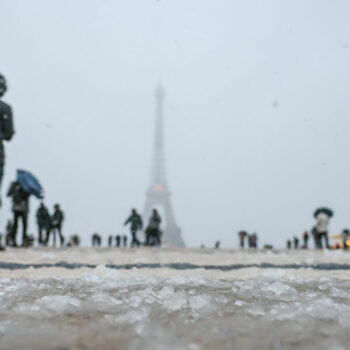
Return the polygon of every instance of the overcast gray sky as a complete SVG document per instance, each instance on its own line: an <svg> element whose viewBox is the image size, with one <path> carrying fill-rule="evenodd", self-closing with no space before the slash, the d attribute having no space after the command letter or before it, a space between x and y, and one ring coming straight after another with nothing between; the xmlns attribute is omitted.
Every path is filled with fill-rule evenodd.
<svg viewBox="0 0 350 350"><path fill-rule="evenodd" d="M7 160L2 192L3 198L17 168L29 169L39 177L46 191L48 205L60 202L66 215L64 233L68 235L76 232L83 236L86 244L93 231L105 235L128 231L121 226L131 208L143 208L151 170L154 118L154 89L161 78L166 91L165 114L167 173L175 214L187 246L212 245L219 238L226 247L237 245L237 230L258 231L260 242L284 246L287 238L309 229L313 223L312 212L318 205L332 206L336 214L331 224L331 233L350 226L350 98L350 2L346 0L118 0L0 0L0 70L9 80L9 92L5 99L13 105L17 135L7 146ZM0 215L2 228L10 214L10 202L6 199ZM35 231L34 214L39 202L32 198L30 231Z"/></svg>

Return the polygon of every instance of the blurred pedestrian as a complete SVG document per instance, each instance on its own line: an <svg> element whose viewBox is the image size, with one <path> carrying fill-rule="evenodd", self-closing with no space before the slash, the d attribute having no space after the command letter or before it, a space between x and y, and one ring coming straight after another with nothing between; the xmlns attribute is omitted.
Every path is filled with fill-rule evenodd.
<svg viewBox="0 0 350 350"><path fill-rule="evenodd" d="M126 247L127 245L127 241L128 239L126 235L123 235L123 246Z"/></svg>
<svg viewBox="0 0 350 350"><path fill-rule="evenodd" d="M92 236L92 246L101 246L102 240L101 236L97 233L94 233Z"/></svg>
<svg viewBox="0 0 350 350"><path fill-rule="evenodd" d="M238 233L240 245L240 249L241 247L243 250L245 243L245 242L247 235L248 235L246 231L239 231Z"/></svg>
<svg viewBox="0 0 350 350"><path fill-rule="evenodd" d="M64 214L60 208L59 204L55 204L54 207L54 212L51 219L51 229L46 242L47 243L52 232L53 236L54 245L56 245L56 233L58 233L60 240L61 246L63 246L64 242L64 237L62 233L62 226L64 219Z"/></svg>
<svg viewBox="0 0 350 350"><path fill-rule="evenodd" d="M113 237L111 234L108 238L108 247L112 247L113 243Z"/></svg>
<svg viewBox="0 0 350 350"><path fill-rule="evenodd" d="M142 219L140 215L137 213L136 209L132 209L132 213L131 214L125 222L124 225L128 225L130 222L130 229L132 236L131 246L140 246L141 242L138 240L137 235L137 231L142 229L143 225Z"/></svg>
<svg viewBox="0 0 350 350"><path fill-rule="evenodd" d="M18 181L12 182L8 191L7 196L12 198L12 209L14 217L12 230L9 241L10 245L16 247L17 245L16 238L19 218L22 222L22 246L28 246L27 225L27 220L29 209L29 199L30 195L24 190Z"/></svg>
<svg viewBox="0 0 350 350"><path fill-rule="evenodd" d="M4 172L4 168L5 158L3 141L10 141L14 134L13 117L12 112L12 108L6 103L1 100L5 94L7 90L7 84L4 76L0 74L0 189L1 187ZM1 197L0 199L0 207L1 205Z"/></svg>
<svg viewBox="0 0 350 350"><path fill-rule="evenodd" d="M47 208L46 207L42 201L36 213L36 216L38 228L38 240L39 244L46 244L47 238L49 235L51 223L51 220L50 215ZM43 231L45 231L45 239L43 236Z"/></svg>
<svg viewBox="0 0 350 350"><path fill-rule="evenodd" d="M161 244L161 232L160 230L161 218L157 210L153 209L151 217L150 217L148 226L146 232L146 241L145 245L148 246L160 246Z"/></svg>
<svg viewBox="0 0 350 350"><path fill-rule="evenodd" d="M333 216L333 211L327 208L320 208L315 211L314 216L316 220L316 224L312 230L315 240L315 244L316 248L322 249L323 247L323 240L326 248L330 248L329 244L328 235L328 227L330 218Z"/></svg>
<svg viewBox="0 0 350 350"><path fill-rule="evenodd" d="M345 250L349 249L349 244L348 246L349 242L350 232L348 229L344 229L342 232L342 236L343 248Z"/></svg>
<svg viewBox="0 0 350 350"><path fill-rule="evenodd" d="M292 244L291 240L287 240L287 249L291 249L292 248Z"/></svg>
<svg viewBox="0 0 350 350"><path fill-rule="evenodd" d="M299 247L299 241L298 237L295 236L293 240L294 240L294 249L298 249Z"/></svg>
<svg viewBox="0 0 350 350"><path fill-rule="evenodd" d="M117 235L116 238L116 247L120 247L121 240L121 236L119 235Z"/></svg>
<svg viewBox="0 0 350 350"><path fill-rule="evenodd" d="M303 249L308 249L308 245L309 235L307 231L305 231L303 235Z"/></svg>

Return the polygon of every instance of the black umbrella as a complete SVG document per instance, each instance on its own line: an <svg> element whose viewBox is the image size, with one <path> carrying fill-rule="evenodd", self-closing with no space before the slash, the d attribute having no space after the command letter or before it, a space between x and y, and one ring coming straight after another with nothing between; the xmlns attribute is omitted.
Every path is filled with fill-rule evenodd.
<svg viewBox="0 0 350 350"><path fill-rule="evenodd" d="M334 214L332 210L328 208L324 207L320 208L319 208L314 212L314 216L315 218L321 213L322 213L328 216L328 217L332 217Z"/></svg>

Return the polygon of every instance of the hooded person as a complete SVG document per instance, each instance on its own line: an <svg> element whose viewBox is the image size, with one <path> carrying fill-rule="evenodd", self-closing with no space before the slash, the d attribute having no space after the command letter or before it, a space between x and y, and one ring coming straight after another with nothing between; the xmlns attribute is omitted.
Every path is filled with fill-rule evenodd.
<svg viewBox="0 0 350 350"><path fill-rule="evenodd" d="M4 170L5 157L4 148L4 141L9 141L12 139L14 132L13 119L12 108L6 103L2 101L2 98L5 94L7 90L7 84L4 76L0 74L0 188L1 186Z"/></svg>

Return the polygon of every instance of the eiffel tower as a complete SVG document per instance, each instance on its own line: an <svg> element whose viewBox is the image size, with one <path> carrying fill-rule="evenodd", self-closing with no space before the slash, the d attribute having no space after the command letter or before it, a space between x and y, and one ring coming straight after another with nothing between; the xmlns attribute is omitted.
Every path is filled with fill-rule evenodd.
<svg viewBox="0 0 350 350"><path fill-rule="evenodd" d="M153 208L162 207L165 218L165 230L163 227L163 241L167 242L169 245L182 247L184 246L184 242L181 236L181 229L177 226L174 215L170 199L171 194L168 188L165 169L164 146L164 117L163 113L164 99L165 96L163 87L160 84L156 89L155 93L156 105L156 114L155 131L154 148L153 161L150 186L146 194L146 199L144 213L144 217L147 221L151 214Z"/></svg>

